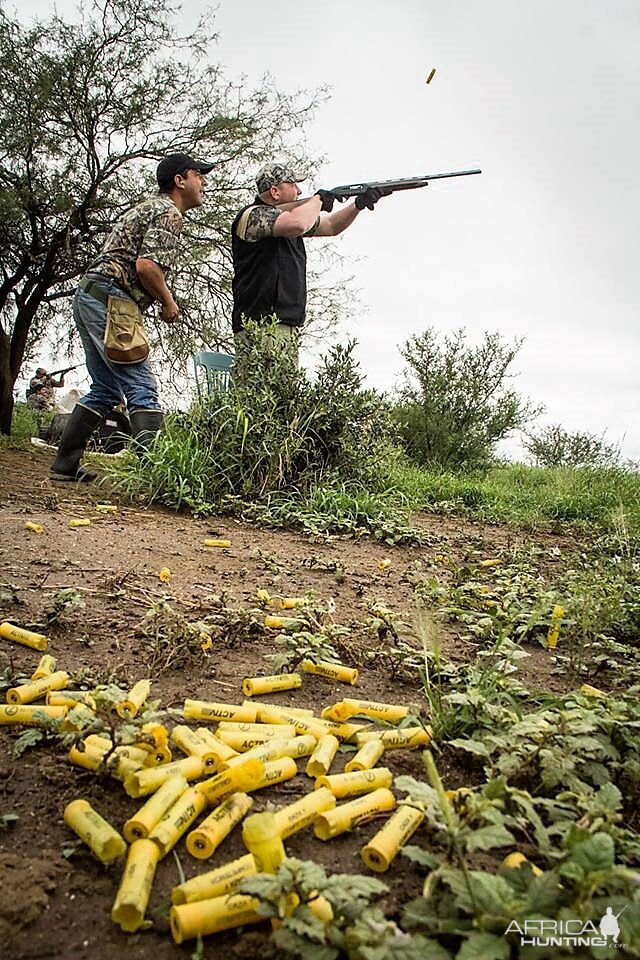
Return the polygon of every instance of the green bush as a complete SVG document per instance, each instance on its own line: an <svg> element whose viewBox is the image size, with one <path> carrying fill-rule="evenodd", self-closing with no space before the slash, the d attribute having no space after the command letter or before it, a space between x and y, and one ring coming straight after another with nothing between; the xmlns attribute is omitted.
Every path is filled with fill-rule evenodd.
<svg viewBox="0 0 640 960"><path fill-rule="evenodd" d="M537 416L540 410L531 406L513 390L507 388L508 370L521 345L521 340L511 345L503 343L499 334L486 333L483 342L476 347L467 346L463 329L441 338L432 327L422 334L411 338L401 351L408 365L403 386L399 389L399 402L394 412L406 452L418 464L445 470L473 470L489 466L496 443Z"/></svg>
<svg viewBox="0 0 640 960"><path fill-rule="evenodd" d="M559 425L550 425L538 432L526 435L523 440L524 449L534 458L536 465L546 467L572 466L577 467L614 467L620 464L620 448L605 443L603 438L589 433L569 433Z"/></svg>

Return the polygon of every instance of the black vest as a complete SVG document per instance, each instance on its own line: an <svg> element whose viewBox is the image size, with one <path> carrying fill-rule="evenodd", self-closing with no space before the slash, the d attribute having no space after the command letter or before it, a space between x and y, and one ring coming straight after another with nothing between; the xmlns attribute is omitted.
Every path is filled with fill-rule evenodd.
<svg viewBox="0 0 640 960"><path fill-rule="evenodd" d="M304 323L306 304L306 249L302 238L271 237L252 242L240 239L235 230L244 211L260 202L256 200L238 213L232 225L232 247L234 274L232 283L233 299L232 327L235 333L243 328L242 316L258 322L275 314L281 322L298 327Z"/></svg>

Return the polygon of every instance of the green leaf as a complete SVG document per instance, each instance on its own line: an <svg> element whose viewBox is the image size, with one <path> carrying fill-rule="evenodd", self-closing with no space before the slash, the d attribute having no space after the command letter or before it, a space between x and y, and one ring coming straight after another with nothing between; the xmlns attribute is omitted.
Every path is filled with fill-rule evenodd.
<svg viewBox="0 0 640 960"><path fill-rule="evenodd" d="M26 750L35 745L44 739L45 735L43 729L32 728L27 730L18 737L14 744L13 751L13 758L19 758Z"/></svg>
<svg viewBox="0 0 640 960"><path fill-rule="evenodd" d="M615 857L615 848L614 841L610 835L603 833L597 833L575 846L571 855L571 859L580 866L587 874L592 872L608 870L613 866Z"/></svg>
<svg viewBox="0 0 640 960"><path fill-rule="evenodd" d="M304 937L299 935L287 927L282 927L275 930L272 935L273 942L280 948L293 956L302 956L307 960L335 960L340 952L335 948L321 944L313 944Z"/></svg>
<svg viewBox="0 0 640 960"><path fill-rule="evenodd" d="M439 868L441 864L438 858L427 850L415 845L407 845L402 848L401 853L409 859L432 870Z"/></svg>
<svg viewBox="0 0 640 960"><path fill-rule="evenodd" d="M462 749L479 756L488 758L492 753L484 742L472 739L459 739L461 738L449 741L449 745L455 748Z"/></svg>
<svg viewBox="0 0 640 960"><path fill-rule="evenodd" d="M467 885L467 880L463 871L452 868L442 868L441 875L443 880L452 890L456 897L457 904L460 909L470 914L488 913L498 917L507 915L510 911L511 905L514 898L513 892L505 879L501 876L483 873L479 871L471 871L468 875L471 894Z"/></svg>
<svg viewBox="0 0 640 960"><path fill-rule="evenodd" d="M515 838L511 832L503 825L497 824L493 824L473 831L466 841L467 851L472 852L476 850L488 850L498 847L516 844Z"/></svg>
<svg viewBox="0 0 640 960"><path fill-rule="evenodd" d="M510 955L510 945L504 936L500 937L490 933L480 932L474 932L469 935L456 955L456 960L507 960Z"/></svg>
<svg viewBox="0 0 640 960"><path fill-rule="evenodd" d="M557 873L550 871L534 877L529 886L526 894L527 898L526 906L521 913L526 916L534 915L553 916L558 909L560 898L559 878ZM522 873L524 868L520 868L516 873Z"/></svg>

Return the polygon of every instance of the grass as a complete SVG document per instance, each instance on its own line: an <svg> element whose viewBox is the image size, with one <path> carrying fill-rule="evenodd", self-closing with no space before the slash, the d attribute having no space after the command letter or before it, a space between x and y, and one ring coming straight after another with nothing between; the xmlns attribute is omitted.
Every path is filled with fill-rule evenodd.
<svg viewBox="0 0 640 960"><path fill-rule="evenodd" d="M222 464L221 450L215 441L199 442L198 431L171 429L171 418L158 457L149 457L141 470L139 461L112 463L115 484L124 496L134 496L202 514L221 509L242 515L251 501L250 515L276 526L295 526L315 532L370 533L382 540L396 542L409 539L408 511L420 511L463 516L491 523L506 523L558 532L569 527L586 526L631 542L640 536L640 473L624 468L546 468L515 464L497 464L485 474L455 474L431 471L410 464L402 455L379 460L366 483L349 483L329 477L302 490L288 483L280 490L235 491L229 464ZM13 436L0 438L1 448L23 448L31 435L36 435L41 416L18 402L14 409Z"/></svg>
<svg viewBox="0 0 640 960"><path fill-rule="evenodd" d="M461 514L489 522L510 523L532 527L550 527L555 530L567 523L583 523L596 526L603 531L614 533L624 529L627 536L634 538L640 534L640 474L619 468L542 468L516 464L496 465L484 476L477 475L434 473L398 461L391 468L390 484L401 493L412 509L449 514Z"/></svg>

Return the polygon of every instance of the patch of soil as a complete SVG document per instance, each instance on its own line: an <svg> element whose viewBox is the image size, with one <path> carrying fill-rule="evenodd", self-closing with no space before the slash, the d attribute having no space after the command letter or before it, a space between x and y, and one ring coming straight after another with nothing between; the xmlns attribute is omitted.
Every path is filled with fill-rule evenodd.
<svg viewBox="0 0 640 960"><path fill-rule="evenodd" d="M229 608L256 611L256 589L288 596L312 595L333 608L333 622L353 627L353 637L340 646L344 662L361 670L357 688L306 675L301 689L270 697L275 702L319 710L346 696L427 706L418 677L412 682L398 680L381 659L370 664L366 653L384 649L390 638L366 633L367 601L376 600L391 608L399 633L414 625L414 581L440 571L434 556L445 553L461 564L473 556L492 556L526 542L525 535L509 528L426 515L415 518L427 537L427 546L388 547L368 540L316 539L290 532L271 531L227 518L195 519L159 508L143 509L121 503L116 513L98 513L95 505L109 500L105 486L53 484L47 477L50 455L37 451L0 452L0 617L39 630L52 599L67 587L79 591L85 607L62 617L48 629L49 651L75 680L115 681L127 688L147 674L154 641L140 631L141 620L151 606L164 601L192 623L219 609L220 596ZM17 814L18 820L0 833L0 871L4 891L0 928L13 960L48 958L119 960L125 950L129 959L191 956L193 944L175 947L168 930L167 911L171 888L179 881L177 858L171 854L159 863L148 913L154 924L150 930L128 936L109 920L123 864L103 866L81 846L62 822L67 802L83 796L118 829L142 802L130 799L118 781L72 766L63 747L40 744L14 759L13 746L24 730L3 725L0 729L0 815ZM185 698L241 703L241 678L274 672L264 655L273 652L275 631L260 629L246 635L220 633L208 655L188 656L183 667L153 676L152 698L161 700L161 709L181 707ZM320 862L331 872L366 872L359 851L381 825L373 821L323 844L308 829L286 840L288 855ZM382 879L391 888L381 905L390 913L421 890L423 878L416 866L398 856ZM259 955L269 932L255 928L240 936L236 930L206 940L204 957ZM302 761L296 778L255 794L253 812L279 807L304 795L312 785ZM246 853L236 828L209 862L192 859L181 840L175 851L187 879ZM0 670L29 677L42 654L0 638ZM533 647L525 684L534 678L540 690L559 683L545 651ZM383 757L393 773L423 777L420 752L394 750ZM476 650L451 633L445 637L445 653L460 660L473 656ZM446 787L469 782L469 771L446 767ZM204 547L205 537L229 538L232 546L224 550ZM571 541L549 536L547 543L571 551ZM340 772L350 753L340 753L331 772ZM173 572L169 583L161 583L157 573L165 566ZM41 534L24 529L27 521L43 525ZM70 527L71 519L90 519L90 525ZM427 844L424 829L413 840ZM392 561L383 571L378 564L383 557Z"/></svg>

